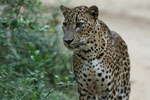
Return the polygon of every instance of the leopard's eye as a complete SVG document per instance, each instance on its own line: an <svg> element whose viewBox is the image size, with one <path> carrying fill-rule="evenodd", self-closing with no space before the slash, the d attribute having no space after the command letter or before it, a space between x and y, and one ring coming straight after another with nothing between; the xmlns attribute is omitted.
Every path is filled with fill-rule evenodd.
<svg viewBox="0 0 150 100"><path fill-rule="evenodd" d="M63 26L66 27L67 25L66 21L65 23L64 21Z"/></svg>
<svg viewBox="0 0 150 100"><path fill-rule="evenodd" d="M82 26L84 24L82 22L78 22L77 24L76 22L76 28L78 28Z"/></svg>

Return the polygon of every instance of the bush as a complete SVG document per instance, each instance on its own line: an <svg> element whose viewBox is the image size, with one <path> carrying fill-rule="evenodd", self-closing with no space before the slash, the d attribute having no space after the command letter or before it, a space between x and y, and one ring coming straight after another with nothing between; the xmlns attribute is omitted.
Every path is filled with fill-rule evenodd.
<svg viewBox="0 0 150 100"><path fill-rule="evenodd" d="M57 19L59 15L58 8L54 8L49 17L42 17L44 11L41 7L41 3L37 0L1 0L0 3L5 8L1 11L0 16L0 51L1 49L0 56L0 99L5 100L35 100L40 99L44 100L48 98L50 100L68 100L67 93L65 95L64 89L71 89L67 86L75 85L74 80L74 76L69 73L71 59L70 61L70 55L64 56L67 54L62 53L62 44L59 37L62 32L59 26L60 23L58 19ZM63 87L63 92L62 90Z"/></svg>

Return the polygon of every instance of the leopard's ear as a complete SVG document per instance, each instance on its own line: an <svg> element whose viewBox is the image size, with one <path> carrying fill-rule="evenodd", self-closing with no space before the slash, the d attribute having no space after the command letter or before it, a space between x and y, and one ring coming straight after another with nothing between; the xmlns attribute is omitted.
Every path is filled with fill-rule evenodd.
<svg viewBox="0 0 150 100"><path fill-rule="evenodd" d="M66 13L70 11L70 8L63 6L65 5L60 5L60 8L64 16L66 16Z"/></svg>
<svg viewBox="0 0 150 100"><path fill-rule="evenodd" d="M95 19L97 19L99 14L99 11L97 6L93 5L94 6L89 7L87 11L89 14L91 16Z"/></svg>

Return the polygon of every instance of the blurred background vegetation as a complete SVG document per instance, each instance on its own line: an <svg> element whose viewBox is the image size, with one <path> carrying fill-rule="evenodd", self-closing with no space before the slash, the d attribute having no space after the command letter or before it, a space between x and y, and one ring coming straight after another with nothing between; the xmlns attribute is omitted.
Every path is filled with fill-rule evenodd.
<svg viewBox="0 0 150 100"><path fill-rule="evenodd" d="M62 34L60 20L60 13L59 8L55 7L51 8L49 7L45 7L41 6L41 2L37 0L0 0L0 100L73 100L78 97L74 96L76 98L72 98L72 95L76 95L73 90L76 90L76 86L73 75L71 71L71 54L64 52L63 45L61 40Z"/></svg>

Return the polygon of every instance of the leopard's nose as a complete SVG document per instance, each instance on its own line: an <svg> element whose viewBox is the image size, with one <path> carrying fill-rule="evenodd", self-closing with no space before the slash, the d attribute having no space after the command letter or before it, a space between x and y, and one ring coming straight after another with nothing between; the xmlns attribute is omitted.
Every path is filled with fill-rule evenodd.
<svg viewBox="0 0 150 100"><path fill-rule="evenodd" d="M70 44L73 40L74 39L70 40L64 40L65 43Z"/></svg>

